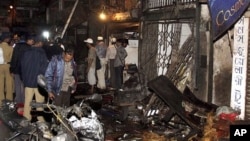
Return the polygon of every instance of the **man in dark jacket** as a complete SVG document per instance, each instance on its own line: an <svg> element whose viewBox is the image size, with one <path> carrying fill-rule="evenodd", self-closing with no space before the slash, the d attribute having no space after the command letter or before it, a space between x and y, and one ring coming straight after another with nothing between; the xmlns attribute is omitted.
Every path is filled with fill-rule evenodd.
<svg viewBox="0 0 250 141"><path fill-rule="evenodd" d="M42 96L38 90L38 87L37 78L39 74L44 74L48 64L47 57L45 52L42 47L42 41L38 40L40 41L36 41L36 42L30 49L26 50L22 56L21 61L21 78L23 82L25 91L24 113L23 115L29 120L31 120L31 116L30 111L31 111L30 102L32 101L34 94L36 102L43 103L45 98L44 98L43 94ZM44 118L42 117L38 117L39 122L40 121L44 121ZM42 108L38 108L37 110L43 110Z"/></svg>
<svg viewBox="0 0 250 141"><path fill-rule="evenodd" d="M48 66L45 74L46 82L47 89L49 98L52 100L54 100L54 104L58 106L65 107L71 106L70 105L70 99L71 95L75 92L77 84L77 75L76 64L73 58L74 54L74 52L73 48L66 48L64 52L60 55L53 56Z"/></svg>
<svg viewBox="0 0 250 141"><path fill-rule="evenodd" d="M25 36L21 36L19 42L15 44L14 48L13 53L10 64L10 71L14 76L15 96L14 101L18 103L24 103L24 88L23 83L20 78L20 72L21 74L20 66L20 62L22 54L34 44L34 38L33 36L29 36L26 38Z"/></svg>
<svg viewBox="0 0 250 141"><path fill-rule="evenodd" d="M53 56L57 55L61 55L63 53L64 49L64 47L62 43L62 42L61 38L60 40L56 40L56 42L47 44L43 46L44 49L46 53L47 57L49 61L51 60Z"/></svg>

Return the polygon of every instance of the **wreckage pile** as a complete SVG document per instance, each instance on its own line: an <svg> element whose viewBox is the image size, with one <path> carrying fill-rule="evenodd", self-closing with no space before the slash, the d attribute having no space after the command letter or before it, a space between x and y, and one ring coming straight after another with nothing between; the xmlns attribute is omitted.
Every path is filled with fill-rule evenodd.
<svg viewBox="0 0 250 141"><path fill-rule="evenodd" d="M112 103L104 104L99 111L105 126L106 140L115 140L128 141L132 140L139 141L213 141L226 141L229 137L229 126L234 122L235 118L226 118L225 113L218 113L219 106L204 102L195 97L187 86L183 93L181 93L166 76L160 76L149 82L148 86L150 93L146 96L139 93L138 89L133 89L138 87L130 87L131 89L126 89L121 92L114 92ZM234 113L226 113L228 117L232 115L237 115Z"/></svg>

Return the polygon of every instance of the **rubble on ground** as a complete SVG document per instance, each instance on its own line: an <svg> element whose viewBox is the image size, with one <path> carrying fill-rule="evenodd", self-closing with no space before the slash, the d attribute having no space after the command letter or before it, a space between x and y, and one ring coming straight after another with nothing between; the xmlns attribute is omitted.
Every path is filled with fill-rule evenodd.
<svg viewBox="0 0 250 141"><path fill-rule="evenodd" d="M128 87L124 87L125 89L118 91L110 91L101 95L103 95L103 99L101 108L97 110L104 125L105 133L107 141L114 141L118 140L123 141L187 141L225 141L229 139L229 127L236 119L232 120L226 119L216 115L216 111L219 107L219 106L201 101L192 93L187 86L182 94L165 76L161 76L151 81L148 84L150 93L146 95L141 92L137 82L135 83L129 79Z"/></svg>

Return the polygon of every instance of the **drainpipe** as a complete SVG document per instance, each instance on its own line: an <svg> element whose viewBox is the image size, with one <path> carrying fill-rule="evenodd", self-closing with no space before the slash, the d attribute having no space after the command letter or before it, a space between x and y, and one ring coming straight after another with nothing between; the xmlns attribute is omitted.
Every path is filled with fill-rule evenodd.
<svg viewBox="0 0 250 141"><path fill-rule="evenodd" d="M66 31L70 22L73 15L75 11L76 7L78 4L79 0L76 0L74 5L69 16L65 25L63 31L61 35L61 38L63 38Z"/></svg>
<svg viewBox="0 0 250 141"><path fill-rule="evenodd" d="M208 78L207 91L208 89L207 97L207 101L208 103L212 103L213 97L213 83L214 85L213 80L214 82L213 75L213 65L214 67L213 63L214 61L213 57L214 53L213 40L213 31L211 29L211 21L209 24L209 29L210 33L209 38L209 51L208 66L208 76L207 80Z"/></svg>
<svg viewBox="0 0 250 141"><path fill-rule="evenodd" d="M198 85L199 81L198 83L199 77L198 79L200 68L199 69L200 65L200 15L201 9L200 5L199 0L196 0L196 17L195 15L196 19L195 18L196 22L196 30L195 34L196 32L195 44L196 42L195 47L195 64L197 64L193 67L195 68L194 71L195 71L194 74L195 75L194 78L194 87L197 91L198 89Z"/></svg>

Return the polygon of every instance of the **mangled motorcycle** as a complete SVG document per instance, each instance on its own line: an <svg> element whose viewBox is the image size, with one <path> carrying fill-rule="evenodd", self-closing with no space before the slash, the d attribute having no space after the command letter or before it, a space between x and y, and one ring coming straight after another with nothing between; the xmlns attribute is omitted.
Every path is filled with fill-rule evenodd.
<svg viewBox="0 0 250 141"><path fill-rule="evenodd" d="M99 121L98 116L94 110L89 106L88 101L95 99L100 99L100 95L93 95L90 97L82 100L71 106L67 108L64 108L47 103L39 103L31 102L31 107L36 108L41 108L39 107L47 108L49 113L50 112L53 114L51 122L39 122L41 121L34 122L30 122L23 117L18 115L15 109L15 105L13 102L7 101L1 109L0 112L0 117L3 122L13 131L13 133L10 138L4 140L9 141L104 141L104 135L103 126L101 122Z"/></svg>

